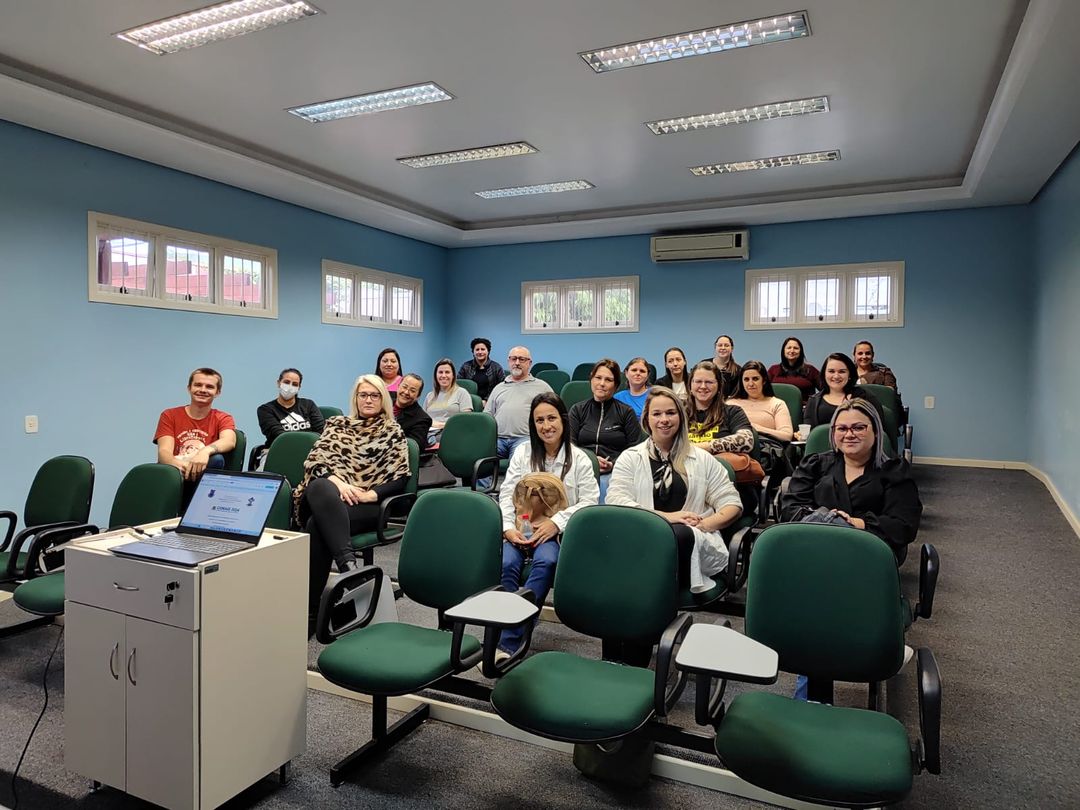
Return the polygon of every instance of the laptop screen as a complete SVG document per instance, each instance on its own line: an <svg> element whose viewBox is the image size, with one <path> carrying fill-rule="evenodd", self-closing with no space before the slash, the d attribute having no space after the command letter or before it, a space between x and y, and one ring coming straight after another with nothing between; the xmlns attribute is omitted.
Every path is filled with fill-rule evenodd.
<svg viewBox="0 0 1080 810"><path fill-rule="evenodd" d="M240 538L256 541L260 538L281 483L281 479L275 476L239 473L225 473L208 469L203 474L178 527L180 531L191 530L234 535Z"/></svg>

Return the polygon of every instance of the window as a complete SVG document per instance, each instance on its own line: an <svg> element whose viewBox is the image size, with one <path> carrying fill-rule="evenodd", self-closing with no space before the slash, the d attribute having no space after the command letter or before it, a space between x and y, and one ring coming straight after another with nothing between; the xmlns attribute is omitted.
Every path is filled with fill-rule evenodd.
<svg viewBox="0 0 1080 810"><path fill-rule="evenodd" d="M773 329L799 327L903 326L903 262L877 263L746 271L745 329Z"/></svg>
<svg viewBox="0 0 1080 810"><path fill-rule="evenodd" d="M522 333L557 332L627 332L638 331L638 296L639 276L522 283Z"/></svg>
<svg viewBox="0 0 1080 810"><path fill-rule="evenodd" d="M277 318L277 255L275 250L89 211L88 218L89 266L89 301L273 318Z"/></svg>
<svg viewBox="0 0 1080 810"><path fill-rule="evenodd" d="M422 331L422 302L423 280L332 261L325 259L322 263L323 293L323 306L322 323L415 331Z"/></svg>

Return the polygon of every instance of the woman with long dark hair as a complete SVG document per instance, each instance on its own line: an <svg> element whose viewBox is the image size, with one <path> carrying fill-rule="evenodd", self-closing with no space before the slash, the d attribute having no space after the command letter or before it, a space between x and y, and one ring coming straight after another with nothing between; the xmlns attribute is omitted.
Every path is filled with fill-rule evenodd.
<svg viewBox="0 0 1080 810"><path fill-rule="evenodd" d="M454 362L449 358L442 358L435 364L433 372L433 388L426 396L422 408L433 419L428 441L428 446L438 442L446 421L453 415L474 410L470 393L456 383Z"/></svg>
<svg viewBox="0 0 1080 810"><path fill-rule="evenodd" d="M377 358L374 373L381 378L391 398L392 402L396 400L396 393L402 379L402 371L400 357L396 349L387 347L380 352Z"/></svg>
<svg viewBox="0 0 1080 810"><path fill-rule="evenodd" d="M768 376L771 383L782 383L796 386L800 391L803 404L820 388L821 380L819 370L811 364L807 363L802 341L794 336L789 336L783 341L779 363L768 368Z"/></svg>
<svg viewBox="0 0 1080 810"><path fill-rule="evenodd" d="M857 384L857 370L854 361L847 355L841 352L835 352L828 355L823 365L821 390L809 398L804 408L803 422L813 427L830 422L836 408L850 399L859 398L866 400L876 408L880 420L884 423L884 415L880 404L868 391Z"/></svg>
<svg viewBox="0 0 1080 810"><path fill-rule="evenodd" d="M598 361L592 368L589 381L593 397L574 404L569 411L569 440L576 446L590 451L597 457L600 471L600 502L603 502L613 464L621 452L640 441L641 435L639 418L630 405L614 398L620 382L620 371L617 362L607 357Z"/></svg>
<svg viewBox="0 0 1080 810"><path fill-rule="evenodd" d="M666 374L658 379L655 385L669 388L678 396L685 400L689 392L688 365L685 353L680 347L670 347L664 354L664 366L666 370Z"/></svg>
<svg viewBox="0 0 1080 810"><path fill-rule="evenodd" d="M714 356L708 361L714 364L720 376L723 385L722 392L725 399L732 396L737 389L740 370L740 366L734 358L733 354L734 340L728 335L719 335L714 344Z"/></svg>

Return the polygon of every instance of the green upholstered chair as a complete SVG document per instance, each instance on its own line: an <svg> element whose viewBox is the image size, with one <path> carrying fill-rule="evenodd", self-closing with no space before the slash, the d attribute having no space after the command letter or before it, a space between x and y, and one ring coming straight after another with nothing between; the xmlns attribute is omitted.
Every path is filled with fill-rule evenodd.
<svg viewBox="0 0 1080 810"><path fill-rule="evenodd" d="M512 725L545 738L575 743L603 743L617 741L643 728L653 718L666 716L682 688L684 677L668 685L670 653L692 623L690 616L677 613L677 553L672 528L662 517L646 510L619 506L590 506L575 513L566 526L554 583L554 609L562 624L577 632L606 640L650 644L660 641L656 671L602 660L584 658L568 652L542 652L527 658L500 678L492 691L491 702L498 714Z"/></svg>
<svg viewBox="0 0 1080 810"><path fill-rule="evenodd" d="M324 418L325 419L335 416L340 416L344 415L342 409L332 406L327 406L318 406L319 410Z"/></svg>
<svg viewBox="0 0 1080 810"><path fill-rule="evenodd" d="M247 441L245 432L239 429L235 429L236 443L234 448L223 455L224 459L224 468L233 471L242 471L247 457Z"/></svg>
<svg viewBox="0 0 1080 810"><path fill-rule="evenodd" d="M576 365L571 375L571 380L576 381L588 381L591 371L595 364L595 361L591 362L586 362Z"/></svg>
<svg viewBox="0 0 1080 810"><path fill-rule="evenodd" d="M591 387L589 381L572 380L564 385L560 392L560 396L568 409L579 402L587 400L592 397Z"/></svg>
<svg viewBox="0 0 1080 810"><path fill-rule="evenodd" d="M16 534L18 515L13 511L0 511L0 520L6 520L8 525L0 550L0 582L10 582L24 577L29 547L39 533L51 528L85 523L89 518L94 482L94 465L87 459L79 456L63 455L48 459L38 470L31 484L23 510L23 529Z"/></svg>
<svg viewBox="0 0 1080 810"><path fill-rule="evenodd" d="M440 438L438 457L449 472L462 481L464 486L475 489L477 480L488 474L493 478L491 489L496 488L498 476L494 472L498 465L497 448L498 429L494 417L482 412L453 414L448 420Z"/></svg>
<svg viewBox="0 0 1080 810"><path fill-rule="evenodd" d="M182 478L179 470L170 465L148 463L137 466L129 471L121 482L114 497L109 519L109 526L133 526L176 517L181 506ZM13 599L18 606L27 612L46 617L54 617L64 613L64 571L58 571L41 575L41 556L49 546L86 534L98 533L98 527L83 523L74 526L65 526L39 536L31 548L26 574L27 579L14 590Z"/></svg>
<svg viewBox="0 0 1080 810"><path fill-rule="evenodd" d="M304 477L304 462L320 435L309 431L286 432L278 437L271 446L264 465L264 471L283 475L292 488L296 488Z"/></svg>
<svg viewBox="0 0 1080 810"><path fill-rule="evenodd" d="M476 382L470 379L465 379L459 378L456 380L456 384L466 389L470 394L477 395L478 393L478 388Z"/></svg>
<svg viewBox="0 0 1080 810"><path fill-rule="evenodd" d="M541 372L552 370L558 370L558 367L556 363L548 362L537 362L532 364L531 369L531 373L535 376L539 376L540 371Z"/></svg>
<svg viewBox="0 0 1080 810"><path fill-rule="evenodd" d="M884 429L891 442L895 454L895 449L902 445L905 451L905 456L910 462L913 429L907 420L907 409L902 406L900 399L895 390L888 386L877 384L865 384L861 386L872 395L882 407L885 419Z"/></svg>
<svg viewBox="0 0 1080 810"><path fill-rule="evenodd" d="M904 632L899 579L891 549L871 534L853 529L825 525L785 524L768 528L757 541L747 589L745 636L776 652L779 670L808 675L811 703L757 690L738 695L725 710L722 704L723 683L712 692L713 675L744 679L719 665L686 667L697 677L697 722L716 727L715 749L726 767L751 784L793 799L830 806L865 807L888 805L902 800L911 790L914 775L923 769L939 774L940 682L935 658L929 649L918 649L917 658L921 738L911 747L905 727L890 715L874 710L877 684L894 676L904 662ZM871 684L871 709L832 706L832 684L836 680ZM690 637L677 658L680 668L695 639Z"/></svg>
<svg viewBox="0 0 1080 810"><path fill-rule="evenodd" d="M286 479L276 494L267 522L267 528L288 531L292 530L292 488Z"/></svg>
<svg viewBox="0 0 1080 810"><path fill-rule="evenodd" d="M482 400L478 394L472 393L470 395L472 406L472 411L478 413L483 411L484 405Z"/></svg>
<svg viewBox="0 0 1080 810"><path fill-rule="evenodd" d="M322 595L317 628L318 640L328 645L318 657L319 672L331 683L372 697L372 740L331 768L331 783L337 785L369 756L385 750L422 723L429 713L426 703L387 727L387 698L436 687L441 680L472 667L481 657L481 643L472 635L448 631L443 612L472 595L499 585L501 572L502 518L497 504L491 498L475 492L457 489L423 491L414 505L401 542L398 569L398 580L403 594L416 603L437 610L440 630L398 622L368 625L370 614L335 627L333 610L345 594L368 582L376 583L369 614L373 613L384 573L376 566L368 566L333 579Z"/></svg>
<svg viewBox="0 0 1080 810"><path fill-rule="evenodd" d="M567 372L557 369L553 369L539 372L533 371L533 375L537 378L545 382L551 387L554 392L560 392L565 384L570 381L570 376Z"/></svg>
<svg viewBox="0 0 1080 810"><path fill-rule="evenodd" d="M420 453L418 444L412 439L407 439L410 474L404 493L386 499L381 503L378 523L375 530L351 536L351 545L360 555L365 565L372 565L374 547L398 542L404 534L405 519L411 506L416 501L419 475L419 466Z"/></svg>
<svg viewBox="0 0 1080 810"><path fill-rule="evenodd" d="M594 452L585 448L581 448L583 451L589 458L591 462L594 475L598 483L601 475L599 462Z"/></svg>
<svg viewBox="0 0 1080 810"><path fill-rule="evenodd" d="M774 394L777 398L783 400L789 412L793 428L797 430L797 426L802 422L802 403L801 392L796 386L782 383L773 383L772 386Z"/></svg>
<svg viewBox="0 0 1080 810"><path fill-rule="evenodd" d="M807 456L832 451L829 441L829 424L822 424L814 427L811 431L809 436L805 438L804 455Z"/></svg>

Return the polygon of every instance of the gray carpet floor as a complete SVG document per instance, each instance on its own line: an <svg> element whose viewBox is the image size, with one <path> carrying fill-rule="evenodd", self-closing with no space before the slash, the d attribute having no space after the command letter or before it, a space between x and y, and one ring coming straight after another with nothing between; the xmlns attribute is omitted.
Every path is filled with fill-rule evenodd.
<svg viewBox="0 0 1080 810"><path fill-rule="evenodd" d="M1080 638L1073 618L1080 613L1080 593L1072 582L1080 566L1080 544L1042 485L1023 472L930 467L915 468L926 506L920 541L936 543L943 561L933 619L916 624L908 643L935 650L944 682L942 776L919 776L905 807L1080 807ZM364 704L316 692L309 692L308 752L293 763L291 782L282 789L269 779L229 802L229 808L368 807L642 807L739 808L757 805L733 797L656 778L642 791L611 787L581 777L566 754L432 721L336 790L329 786L328 767L367 739L371 714ZM18 783L20 807L39 809L79 807L107 810L150 806L108 791L88 796L88 781L63 769L63 642L49 675L50 703L25 758ZM44 628L0 642L0 803L11 808L10 775L42 704L41 676L58 629ZM534 635L534 650L567 649L598 657L600 643L580 638L560 624L544 622ZM890 709L914 732L918 724L913 666L890 684ZM428 610L403 600L398 603L402 618L432 626L435 616ZM676 725L692 727L692 693L688 690L671 718ZM865 690L846 684L838 688L838 702L861 706ZM24 616L12 604L0 604L0 626ZM376 560L393 573L397 555L393 549L380 549ZM913 560L904 570L905 590L913 593L917 579ZM794 678L784 675L773 690L790 693ZM698 621L721 621L721 617L699 613ZM320 648L313 642L309 654L313 664ZM686 758L711 763L708 757L682 754Z"/></svg>

